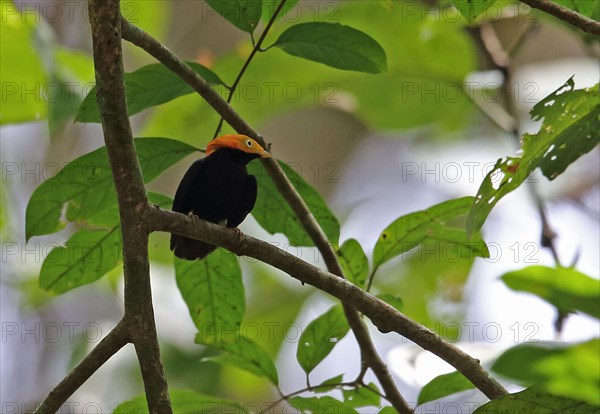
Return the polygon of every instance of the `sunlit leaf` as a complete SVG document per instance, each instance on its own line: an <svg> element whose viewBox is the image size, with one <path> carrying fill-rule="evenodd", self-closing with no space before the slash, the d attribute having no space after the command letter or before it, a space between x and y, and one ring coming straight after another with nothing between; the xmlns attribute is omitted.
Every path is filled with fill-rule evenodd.
<svg viewBox="0 0 600 414"><path fill-rule="evenodd" d="M544 342L520 344L508 350L497 359L491 369L502 375L519 381L525 384L534 384L550 393L587 402L600 407L600 372L597 368L600 364L600 340L594 339L587 342L572 345L561 343Z"/></svg>
<svg viewBox="0 0 600 414"><path fill-rule="evenodd" d="M459 372L454 372L438 376L425 385L421 390L418 397L418 406L456 393L475 388L476 387Z"/></svg>
<svg viewBox="0 0 600 414"><path fill-rule="evenodd" d="M357 407L378 406L381 404L381 399L377 386L373 383L369 383L367 388L363 386L350 389L344 389L343 392L344 403L353 407Z"/></svg>
<svg viewBox="0 0 600 414"><path fill-rule="evenodd" d="M257 178L258 186L258 195L252 214L263 228L272 234L277 233L282 233L288 238L291 245L298 246L310 246L314 244L290 206L277 189L274 183L260 162L256 160L249 164L248 171ZM283 170L303 199L332 244L337 244L340 230L338 221L316 190L303 180L301 176L284 163L280 161L279 163Z"/></svg>
<svg viewBox="0 0 600 414"><path fill-rule="evenodd" d="M577 400L556 396L542 391L533 387L520 392L506 395L491 401L477 409L473 414L505 414L524 413L547 414L598 414L598 408Z"/></svg>
<svg viewBox="0 0 600 414"><path fill-rule="evenodd" d="M453 4L465 19L470 23L472 23L483 13L497 2L497 0L443 0L443 4Z"/></svg>
<svg viewBox="0 0 600 414"><path fill-rule="evenodd" d="M337 305L332 307L326 312L314 320L309 323L302 333L298 342L297 355L297 359L300 365L307 374L311 372L333 349L338 342L347 334L349 327L341 305Z"/></svg>
<svg viewBox="0 0 600 414"><path fill-rule="evenodd" d="M163 104L179 97L192 93L194 90L178 76L165 66L159 63L145 66L125 75L126 94L128 114L133 115L151 107ZM96 99L96 86L89 91L83 101L76 116L76 121L84 123L89 122L99 123L100 119ZM221 79L209 69L195 62L186 62L190 67L211 85L223 85Z"/></svg>
<svg viewBox="0 0 600 414"><path fill-rule="evenodd" d="M600 0L555 0L555 2L563 6L579 13L587 17L592 18L600 14Z"/></svg>
<svg viewBox="0 0 600 414"><path fill-rule="evenodd" d="M600 281L570 268L554 268L543 266L531 266L526 268L504 274L501 278L508 287L514 290L532 293L552 304L565 313L579 311L600 319Z"/></svg>
<svg viewBox="0 0 600 414"><path fill-rule="evenodd" d="M336 252L339 262L344 272L345 277L354 284L362 288L364 288L367 279L369 268L368 260L360 244L354 239L347 239Z"/></svg>
<svg viewBox="0 0 600 414"><path fill-rule="evenodd" d="M68 205L66 217L69 221L85 220L108 208L117 204L112 175L105 147L101 147L70 162L53 177L45 181L37 187L28 203L26 213L26 239L36 236L53 233L64 227L66 223L60 219L64 205ZM179 141L163 138L137 138L135 142L137 153L143 173L145 182L150 182L166 169L181 159L197 150L193 147Z"/></svg>
<svg viewBox="0 0 600 414"><path fill-rule="evenodd" d="M564 85L535 105L531 112L533 121L544 120L538 134L524 134L521 155L498 160L494 167L487 175L479 188L476 200L469 214L468 227L469 233L479 231L492 209L500 199L520 186L536 168L540 167L544 175L552 180L562 173L568 166L584 154L592 150L600 141L600 134L597 127L600 120L600 103L599 84L591 88L575 90L572 77Z"/></svg>
<svg viewBox="0 0 600 414"><path fill-rule="evenodd" d="M320 413L318 414L358 414L356 410L351 406L330 396L314 397L301 397L297 396L289 399L288 402L291 406L298 409L301 413L312 414Z"/></svg>
<svg viewBox="0 0 600 414"><path fill-rule="evenodd" d="M408 214L397 219L382 232L375 246L373 254L373 264L375 268L397 256L410 250L426 242L435 242L441 244L449 243L456 246L459 257L463 256L472 258L476 256L488 257L489 253L484 241L476 236L469 240L464 230L454 227L450 227L445 223L466 214L472 204L472 196L447 201L433 206L425 210Z"/></svg>
<svg viewBox="0 0 600 414"><path fill-rule="evenodd" d="M274 45L291 55L321 63L335 68L376 74L387 71L387 58L384 50L375 40L366 34L351 27L335 23L313 22L294 25L281 34Z"/></svg>

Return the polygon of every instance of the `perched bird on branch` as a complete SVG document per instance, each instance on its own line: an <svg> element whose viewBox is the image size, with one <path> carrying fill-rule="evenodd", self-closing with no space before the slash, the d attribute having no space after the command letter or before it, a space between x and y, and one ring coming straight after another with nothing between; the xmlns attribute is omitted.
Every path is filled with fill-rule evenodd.
<svg viewBox="0 0 600 414"><path fill-rule="evenodd" d="M237 227L251 211L254 206L257 195L257 183L255 177L248 174L246 166L251 160L259 158L270 158L271 154L253 139L244 135L230 134L216 138L208 144L205 158L195 161L190 167L179 184L175 196L172 210L232 228ZM190 260L202 259L215 250L216 246L182 236L171 234L170 248L178 258Z"/></svg>

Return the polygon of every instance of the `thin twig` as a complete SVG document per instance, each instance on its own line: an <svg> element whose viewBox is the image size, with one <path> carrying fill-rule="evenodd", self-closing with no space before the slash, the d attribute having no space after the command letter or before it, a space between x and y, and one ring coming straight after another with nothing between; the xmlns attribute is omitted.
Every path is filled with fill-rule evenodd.
<svg viewBox="0 0 600 414"><path fill-rule="evenodd" d="M105 363L115 354L128 343L127 328L122 319L94 348L48 395L36 409L34 414L48 414L57 412L60 408L75 391L82 385Z"/></svg>
<svg viewBox="0 0 600 414"><path fill-rule="evenodd" d="M253 49L244 64L230 88L226 102L230 103L243 76L257 52L262 51L261 47L269 31L285 4L287 0L281 0L262 32L259 39L255 44L253 34L251 34L252 37ZM224 119L221 117L213 137L215 138L220 134Z"/></svg>
<svg viewBox="0 0 600 414"><path fill-rule="evenodd" d="M240 256L248 256L280 269L299 281L313 286L333 296L367 316L382 333L396 332L436 355L452 365L467 378L491 400L507 394L506 390L481 367L478 360L473 358L432 331L407 317L391 306L346 280L306 262L295 256L266 242L233 230L202 220L193 221L185 215L150 206L143 214L145 221L152 225L154 230L172 233L202 241L225 248ZM386 393L388 400L390 395Z"/></svg>
<svg viewBox="0 0 600 414"><path fill-rule="evenodd" d="M223 119L239 133L257 139L261 145L265 146L262 137L246 123L222 97L213 90L208 83L184 62L150 35L128 22L123 17L122 22L123 38L145 50L179 76L195 90L220 114ZM274 159L262 159L263 164L274 182L278 190L290 206L322 255L328 269L339 277L343 277L343 273L333 249L326 236L307 206L279 165ZM371 367L381 384L393 405L400 413L413 413L411 409L401 396L394 383L387 367L380 359L370 337L366 326L358 314L351 315L356 312L345 304L344 308L350 326L356 337L360 347L363 360L372 363Z"/></svg>
<svg viewBox="0 0 600 414"><path fill-rule="evenodd" d="M549 0L519 0L523 3L529 6L543 11L554 16L563 21L582 30L583 31L597 36L600 35L600 23L592 19L582 15L574 11Z"/></svg>

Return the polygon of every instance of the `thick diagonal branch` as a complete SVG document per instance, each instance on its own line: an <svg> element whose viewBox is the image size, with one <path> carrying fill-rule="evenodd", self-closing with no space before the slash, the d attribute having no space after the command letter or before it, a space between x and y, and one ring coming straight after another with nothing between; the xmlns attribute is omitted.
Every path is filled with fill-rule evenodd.
<svg viewBox="0 0 600 414"><path fill-rule="evenodd" d="M128 22L123 17L122 22L123 38L143 49L170 69L202 96L217 112L221 117L239 133L256 139L265 147L264 141L260 135L246 123L224 99L202 78L172 52L147 33ZM307 206L279 165L274 159L262 159L265 167L279 191L291 207L320 252L329 270L340 277L344 277L336 256L326 236ZM366 326L354 309L345 306L345 311L351 328L359 344L363 360L372 368L394 407L402 414L412 412L400 394L387 367L381 360L377 353Z"/></svg>
<svg viewBox="0 0 600 414"><path fill-rule="evenodd" d="M154 230L168 232L192 238L225 248L239 255L249 256L271 265L287 273L301 282L309 284L333 296L367 316L382 333L395 332L407 338L423 348L433 353L453 366L467 378L491 400L507 394L506 390L482 368L478 361L425 327L407 317L386 303L344 279L308 263L266 242L227 228L202 220L193 221L184 215L151 206L144 216L148 223L152 224Z"/></svg>

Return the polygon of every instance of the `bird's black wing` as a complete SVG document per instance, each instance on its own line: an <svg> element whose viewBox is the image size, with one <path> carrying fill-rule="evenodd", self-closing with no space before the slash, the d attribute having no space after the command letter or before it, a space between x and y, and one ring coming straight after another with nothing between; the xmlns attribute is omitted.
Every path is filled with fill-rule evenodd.
<svg viewBox="0 0 600 414"><path fill-rule="evenodd" d="M190 166L182 179L176 191L173 204L172 210L180 213L187 214L193 209L193 192L198 191L197 187L202 173L204 163L204 159L199 159Z"/></svg>
<svg viewBox="0 0 600 414"><path fill-rule="evenodd" d="M227 227L237 227L246 217L252 210L255 204L257 196L257 183L256 178L252 175L248 175L246 178L246 185L244 195L241 201L239 210L236 212L237 214L229 218L227 223Z"/></svg>

